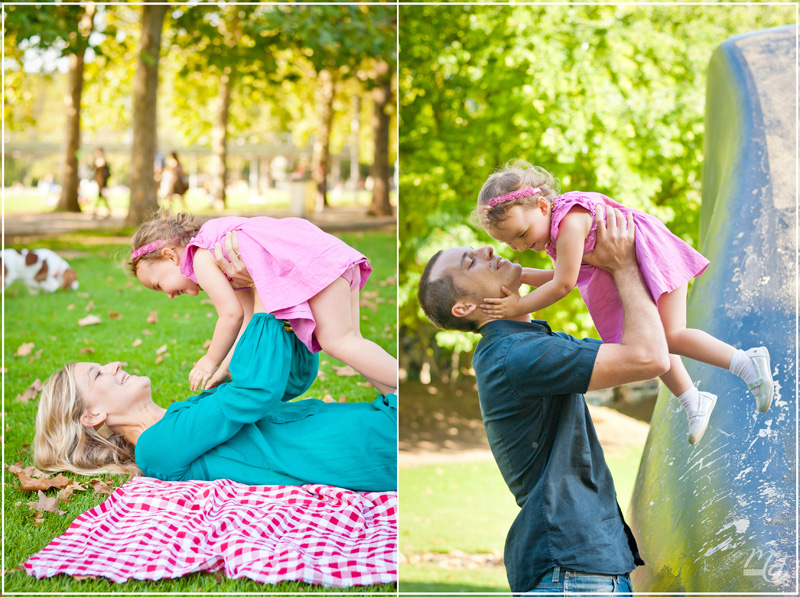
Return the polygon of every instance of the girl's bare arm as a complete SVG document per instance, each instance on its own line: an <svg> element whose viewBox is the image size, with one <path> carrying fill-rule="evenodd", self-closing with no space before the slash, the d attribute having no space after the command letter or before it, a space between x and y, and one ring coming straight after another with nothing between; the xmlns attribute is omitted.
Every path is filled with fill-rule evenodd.
<svg viewBox="0 0 800 597"><path fill-rule="evenodd" d="M534 287L539 287L552 280L555 272L551 269L523 268L521 279L522 283Z"/></svg>
<svg viewBox="0 0 800 597"><path fill-rule="evenodd" d="M486 305L481 305L484 311L496 319L512 318L522 314L532 313L547 307L561 300L576 286L582 260L585 241L592 224L591 214L583 208L575 207L562 220L556 246L558 257L552 279L546 282L524 297L504 289L506 298L483 299Z"/></svg>
<svg viewBox="0 0 800 597"><path fill-rule="evenodd" d="M242 307L244 316L240 329L233 346L229 350L227 355L211 378L206 387L208 388L213 387L227 380L229 373L228 367L239 340L247 327L252 317L254 310L254 299L255 291L250 289L238 290L235 293Z"/></svg>
<svg viewBox="0 0 800 597"><path fill-rule="evenodd" d="M244 317L244 309L227 279L217 265L210 251L197 248L193 261L195 274L199 284L206 292L217 310L218 317L211 343L205 356L199 360L190 374L191 389L205 388L205 384L211 377L217 367L224 359L234 344L241 328Z"/></svg>

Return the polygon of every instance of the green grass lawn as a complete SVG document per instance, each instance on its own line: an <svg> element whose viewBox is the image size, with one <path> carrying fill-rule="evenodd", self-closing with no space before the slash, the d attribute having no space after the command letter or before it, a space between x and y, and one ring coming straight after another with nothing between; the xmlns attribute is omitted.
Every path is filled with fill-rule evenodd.
<svg viewBox="0 0 800 597"><path fill-rule="evenodd" d="M507 533L519 510L494 461L404 468L400 469L400 551L409 559L415 554L464 552L502 554ZM400 568L400 590L404 592L509 592L504 568L500 566L465 568L446 567L434 562L406 562ZM605 449L606 460L613 476L620 506L625 513L630 502L643 446Z"/></svg>
<svg viewBox="0 0 800 597"><path fill-rule="evenodd" d="M30 296L24 284L17 282L4 293L4 415L3 447L5 465L20 461L27 465L33 465L32 445L37 399L26 404L14 399L37 379L44 380L66 362L78 360L100 362L123 361L129 371L151 377L154 401L165 407L191 395L187 377L194 361L205 352L202 344L211 337L216 319L215 310L202 294L198 297L184 296L171 302L164 294L147 290L116 265L128 250L126 245L115 244L119 231L76 234L47 239L33 246L76 252L68 259L78 273L80 290ZM4 578L6 591L53 592L106 592L110 591L163 592L264 592L265 586L248 580L232 580L201 573L178 579L154 582L133 581L120 585L101 579L78 581L62 575L52 579L36 580L15 568L55 537L64 532L74 518L104 500L91 491L73 493L72 501L59 505L67 514L45 513L43 525L36 527L26 503L37 499L31 494L17 490L16 477L4 469ZM394 233L368 232L339 235L343 240L369 257L375 271L364 289L380 293L367 301L378 309L362 307L362 334L396 356L396 242ZM371 401L378 393L359 377L338 377L334 366L344 365L321 353L320 376L305 396L320 398L328 394L337 401L343 395L349 401ZM269 587L269 591L317 591L323 588L301 583L283 583ZM76 321L92 313L102 320L98 325L80 327ZM23 343L34 343L30 356L12 356ZM359 589L393 593L397 586L390 584ZM166 345L166 356L157 364L157 349ZM147 323L149 313L158 312L157 324ZM116 477L115 485L121 484L126 478ZM87 478L66 474L81 481Z"/></svg>

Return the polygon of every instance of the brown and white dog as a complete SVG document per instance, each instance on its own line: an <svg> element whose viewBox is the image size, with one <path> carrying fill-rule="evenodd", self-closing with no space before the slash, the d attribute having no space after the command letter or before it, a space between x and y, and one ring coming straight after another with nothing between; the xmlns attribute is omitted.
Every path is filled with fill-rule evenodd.
<svg viewBox="0 0 800 597"><path fill-rule="evenodd" d="M4 289L18 279L23 281L34 295L41 289L51 293L59 289L69 289L76 290L79 285L76 280L77 274L64 259L49 249L37 249L33 250L23 249L4 249L2 253L2 259L4 279Z"/></svg>

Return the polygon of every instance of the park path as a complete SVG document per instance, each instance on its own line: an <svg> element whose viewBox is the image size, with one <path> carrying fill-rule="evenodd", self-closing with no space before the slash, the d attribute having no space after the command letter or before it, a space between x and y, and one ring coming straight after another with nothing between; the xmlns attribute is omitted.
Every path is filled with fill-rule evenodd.
<svg viewBox="0 0 800 597"><path fill-rule="evenodd" d="M25 243L29 237L50 236L85 230L122 228L124 221L125 211L115 210L109 219L94 219L90 213L65 213L57 212L14 214L3 214L3 228L5 236L5 243ZM309 215L307 219L327 232L350 232L354 231L396 228L396 216L385 216L375 217L367 215L367 208L363 206L327 207L321 212ZM197 215L202 220L223 216L267 216L279 218L291 216L288 211L274 210L244 211L229 210L218 214Z"/></svg>
<svg viewBox="0 0 800 597"><path fill-rule="evenodd" d="M479 403L474 381L470 379L452 388L444 384L422 384L418 382L405 382L401 384L401 397L399 446L398 463L401 468L494 460L490 450L480 415ZM644 446L649 430L649 424L633 418L608 407L590 405L589 409L599 441L606 451L628 446Z"/></svg>

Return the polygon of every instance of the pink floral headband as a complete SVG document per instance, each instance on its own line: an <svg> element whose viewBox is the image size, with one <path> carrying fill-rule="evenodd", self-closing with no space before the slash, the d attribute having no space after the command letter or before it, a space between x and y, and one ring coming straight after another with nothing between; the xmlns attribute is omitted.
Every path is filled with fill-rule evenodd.
<svg viewBox="0 0 800 597"><path fill-rule="evenodd" d="M142 246L140 248L136 249L131 252L131 261L133 261L139 257L148 253L159 250L169 243L176 242L179 237L174 237L174 238L167 240L158 239Z"/></svg>
<svg viewBox="0 0 800 597"><path fill-rule="evenodd" d="M540 187L527 187L510 193L492 198L487 203L490 207L494 207L498 204L530 196L534 196L540 192Z"/></svg>

